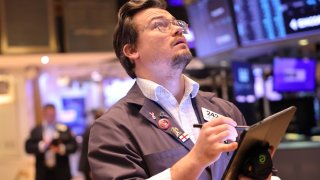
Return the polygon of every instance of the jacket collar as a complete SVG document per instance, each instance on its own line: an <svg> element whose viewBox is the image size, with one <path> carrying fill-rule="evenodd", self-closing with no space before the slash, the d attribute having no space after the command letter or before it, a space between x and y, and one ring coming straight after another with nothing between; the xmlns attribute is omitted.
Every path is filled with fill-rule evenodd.
<svg viewBox="0 0 320 180"><path fill-rule="evenodd" d="M141 106L140 113L143 116L152 124L156 127L163 131L175 139L189 150L191 150L194 144L193 143L190 139L184 141L179 138L179 136L183 135L184 132L181 127L177 124L175 119L168 114L162 107L155 102L145 97L140 89L137 84L138 83L135 83L128 93L127 96L127 102L133 104L137 104L135 105ZM161 124L160 120L163 121L163 120L169 122L169 126L166 128L161 128L159 124Z"/></svg>

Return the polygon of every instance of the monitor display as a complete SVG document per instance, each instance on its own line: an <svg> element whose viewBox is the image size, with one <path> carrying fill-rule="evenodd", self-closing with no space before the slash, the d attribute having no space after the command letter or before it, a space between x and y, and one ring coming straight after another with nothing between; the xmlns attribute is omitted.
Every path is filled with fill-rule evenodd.
<svg viewBox="0 0 320 180"><path fill-rule="evenodd" d="M69 126L76 135L82 135L84 131L87 124L86 125L85 112L85 99L82 97L66 97L62 98L63 111L63 115L61 117L61 122Z"/></svg>
<svg viewBox="0 0 320 180"><path fill-rule="evenodd" d="M270 108L271 114L278 112L290 106L294 106L297 107L297 112L296 110L295 116L290 123L287 130L288 133L296 133L303 134L308 136L312 135L312 128L317 126L317 122L315 118L316 108L315 104L314 103L314 97L310 96L308 97L301 97L289 98L285 98L280 101L270 101Z"/></svg>
<svg viewBox="0 0 320 180"><path fill-rule="evenodd" d="M184 0L167 0L168 5L171 6L183 6L184 4Z"/></svg>
<svg viewBox="0 0 320 180"><path fill-rule="evenodd" d="M234 92L235 96L241 95L245 96L246 95L254 95L254 80L252 68L251 64L244 62L239 62L235 61L231 63L231 67L233 80L233 84Z"/></svg>
<svg viewBox="0 0 320 180"><path fill-rule="evenodd" d="M235 13L235 17L240 43L243 46L253 45L271 41L297 37L298 36L304 36L308 34L314 34L319 33L320 23L320 1L314 0L267 0L263 1L261 0L257 1L245 0L233 0L233 5Z"/></svg>
<svg viewBox="0 0 320 180"><path fill-rule="evenodd" d="M310 92L315 90L316 86L316 61L311 59L286 58L275 58L273 64L273 72L274 80L273 82L274 86L274 90L280 92Z"/></svg>
<svg viewBox="0 0 320 180"><path fill-rule="evenodd" d="M187 8L189 23L192 27L193 33L194 33L195 43L196 57L202 58L209 57L218 53L224 52L238 47L238 43L235 28L235 26L232 14L232 9L230 4L228 0L199 0L194 3L188 5Z"/></svg>

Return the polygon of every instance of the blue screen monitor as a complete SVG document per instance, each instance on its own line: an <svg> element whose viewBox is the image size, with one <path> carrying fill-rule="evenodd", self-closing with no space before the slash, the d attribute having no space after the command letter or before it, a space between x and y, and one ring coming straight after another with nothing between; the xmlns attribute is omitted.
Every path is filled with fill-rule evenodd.
<svg viewBox="0 0 320 180"><path fill-rule="evenodd" d="M274 90L280 92L310 92L315 91L316 85L316 61L311 59L288 58L280 58L278 57L274 59L273 65L274 85Z"/></svg>
<svg viewBox="0 0 320 180"><path fill-rule="evenodd" d="M171 6L183 6L184 4L184 0L167 0L168 5Z"/></svg>
<svg viewBox="0 0 320 180"><path fill-rule="evenodd" d="M87 125L86 123L85 114L85 99L82 97L63 97L62 100L63 110L64 112L70 114L67 116L68 118L67 120L66 118L61 122L69 126L73 132L74 133L77 135L82 135Z"/></svg>
<svg viewBox="0 0 320 180"><path fill-rule="evenodd" d="M214 1L210 0L199 0L192 3L187 6L188 19L194 33L196 56L200 58L205 58L234 49L238 47L238 43L232 11L231 5L229 0Z"/></svg>
<svg viewBox="0 0 320 180"><path fill-rule="evenodd" d="M253 73L252 66L250 63L234 61L231 65L233 80L233 84L234 92L235 96L244 95L242 96L250 95L254 95L254 78Z"/></svg>

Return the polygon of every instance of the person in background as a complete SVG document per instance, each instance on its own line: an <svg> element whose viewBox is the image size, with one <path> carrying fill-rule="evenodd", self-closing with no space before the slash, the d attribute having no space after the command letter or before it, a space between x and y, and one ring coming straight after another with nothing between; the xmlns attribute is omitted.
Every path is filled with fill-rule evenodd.
<svg viewBox="0 0 320 180"><path fill-rule="evenodd" d="M243 116L240 112L232 103L216 97L211 93L199 91L199 84L183 74L183 71L192 58L186 39L183 34L188 32L188 26L185 22L176 19L166 10L166 4L164 0L130 0L120 8L118 15L118 22L115 30L113 43L115 52L121 63L131 78L136 78L136 82L125 97L120 100L98 119L94 123L91 129L89 143L89 161L92 171L93 179L97 180L110 179L169 179L177 180L200 179L221 179L231 157L232 153L239 145L235 141L238 135L235 126L246 124ZM193 128L193 124L203 124L202 128ZM228 139L233 142L225 143Z"/></svg>
<svg viewBox="0 0 320 180"><path fill-rule="evenodd" d="M27 153L34 154L36 158L36 180L71 180L71 175L69 163L69 154L74 153L77 149L77 143L74 137L69 128L65 125L56 122L56 110L54 104L46 104L43 108L43 120L42 124L38 125L32 129L30 135L25 144L25 148Z"/></svg>
<svg viewBox="0 0 320 180"><path fill-rule="evenodd" d="M91 180L92 178L91 171L88 160L88 145L89 137L91 126L91 124L88 124L86 129L82 136L83 139L82 144L80 157L79 166L79 171L82 172L86 180ZM99 109L95 109L91 111L91 115L92 114L94 120L98 119L103 113L103 110Z"/></svg>

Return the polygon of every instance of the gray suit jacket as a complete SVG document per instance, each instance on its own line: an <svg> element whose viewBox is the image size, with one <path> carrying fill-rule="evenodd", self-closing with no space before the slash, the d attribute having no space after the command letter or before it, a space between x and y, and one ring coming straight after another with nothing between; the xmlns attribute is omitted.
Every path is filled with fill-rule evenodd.
<svg viewBox="0 0 320 180"><path fill-rule="evenodd" d="M94 122L90 133L89 148L89 161L92 171L94 180L119 179L146 179L170 167L177 161L189 152L194 145L190 139L183 142L172 132L171 128L174 127L181 129L172 117L156 103L146 98L142 93L136 83L124 98L123 98L112 107L102 116ZM236 121L240 125L244 125L245 121L242 115L236 107L231 103L221 99L214 97L214 94L200 91L196 97L192 99L199 123L205 122L202 116L201 107L203 107L219 114L230 117ZM209 167L204 170L199 179L220 179L231 157L231 154L223 153L220 159ZM170 122L170 127L167 129L159 128L158 121L161 117L165 116Z"/></svg>

